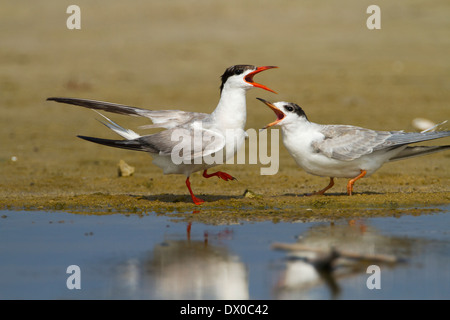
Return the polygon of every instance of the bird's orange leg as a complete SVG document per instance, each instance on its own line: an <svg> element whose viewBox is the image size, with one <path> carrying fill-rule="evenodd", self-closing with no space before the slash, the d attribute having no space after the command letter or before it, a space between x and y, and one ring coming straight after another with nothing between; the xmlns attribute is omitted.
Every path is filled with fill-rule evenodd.
<svg viewBox="0 0 450 320"><path fill-rule="evenodd" d="M364 177L366 175L367 171L365 170L359 170L362 172L359 175L354 178L350 180L349 181L347 185L347 193L350 197L352 194L353 188L353 184L359 179Z"/></svg>
<svg viewBox="0 0 450 320"><path fill-rule="evenodd" d="M237 180L237 179L230 175L224 172L219 171L214 173L210 174L207 173L207 170L204 170L203 173L203 177L208 178L215 176L216 176L226 181L233 180Z"/></svg>
<svg viewBox="0 0 450 320"><path fill-rule="evenodd" d="M319 191L308 194L307 195L307 196L318 195L324 195L325 192L334 186L334 178L332 177L330 177L330 181L328 185L323 189Z"/></svg>
<svg viewBox="0 0 450 320"><path fill-rule="evenodd" d="M198 198L194 195L190 186L190 184L189 177L187 177L186 181L186 185L190 193L192 200L195 203L193 204L199 205L205 202L204 201L204 200Z"/></svg>

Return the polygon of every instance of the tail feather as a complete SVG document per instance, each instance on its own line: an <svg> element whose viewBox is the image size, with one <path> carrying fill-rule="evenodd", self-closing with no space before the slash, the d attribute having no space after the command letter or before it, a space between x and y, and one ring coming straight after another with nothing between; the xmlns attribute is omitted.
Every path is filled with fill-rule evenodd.
<svg viewBox="0 0 450 320"><path fill-rule="evenodd" d="M147 147L146 149L139 141L135 140L115 140L98 138L92 137L82 136L78 135L77 137L78 137L85 140L99 144L108 146L113 147L138 151L149 151Z"/></svg>
<svg viewBox="0 0 450 320"><path fill-rule="evenodd" d="M93 100L72 98L53 97L49 97L46 101L53 101L68 104L80 106L91 109L102 110L109 112L125 115L139 116L143 115L141 114L149 111L148 110L130 106L113 103Z"/></svg>
<svg viewBox="0 0 450 320"><path fill-rule="evenodd" d="M129 140L136 139L140 137L140 135L130 129L126 129L122 127L101 113L96 110L93 110L107 120L107 122L104 122L99 120L102 124L106 126L124 138Z"/></svg>
<svg viewBox="0 0 450 320"><path fill-rule="evenodd" d="M423 133L431 131L434 131L439 127L443 125L449 121L446 120L429 128L422 131L420 132Z"/></svg>
<svg viewBox="0 0 450 320"><path fill-rule="evenodd" d="M403 150L393 158L389 159L389 161L395 161L413 157L425 155L434 153L450 149L450 145L446 145L444 146L412 146L408 147Z"/></svg>
<svg viewBox="0 0 450 320"><path fill-rule="evenodd" d="M391 136L385 141L386 145L382 143L380 146L392 147L410 144L420 142L432 140L446 137L450 136L450 131L440 131L418 132L403 132L391 132Z"/></svg>

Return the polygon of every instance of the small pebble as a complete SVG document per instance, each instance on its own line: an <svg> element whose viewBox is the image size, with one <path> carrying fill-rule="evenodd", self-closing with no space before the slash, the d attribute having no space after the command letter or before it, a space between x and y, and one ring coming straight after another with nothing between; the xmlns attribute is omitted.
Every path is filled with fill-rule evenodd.
<svg viewBox="0 0 450 320"><path fill-rule="evenodd" d="M258 195L251 191L247 189L246 189L243 195L244 198L254 198L258 196Z"/></svg>
<svg viewBox="0 0 450 320"><path fill-rule="evenodd" d="M135 168L127 164L125 161L121 160L120 161L118 165L118 173L119 177L126 177L131 176L134 174L135 170Z"/></svg>

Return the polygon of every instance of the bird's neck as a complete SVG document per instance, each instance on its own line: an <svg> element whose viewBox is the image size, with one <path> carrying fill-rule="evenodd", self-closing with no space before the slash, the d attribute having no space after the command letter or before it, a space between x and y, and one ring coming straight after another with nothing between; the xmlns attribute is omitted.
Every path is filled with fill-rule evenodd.
<svg viewBox="0 0 450 320"><path fill-rule="evenodd" d="M215 110L213 111L212 116L218 127L225 129L244 129L246 121L246 90L243 88L228 88L226 85L222 90L220 99L218 104Z"/></svg>
<svg viewBox="0 0 450 320"><path fill-rule="evenodd" d="M294 122L284 123L282 127L282 133L286 135L293 136L297 136L300 134L307 132L312 129L314 129L317 125L317 124L310 122L305 118L301 118Z"/></svg>

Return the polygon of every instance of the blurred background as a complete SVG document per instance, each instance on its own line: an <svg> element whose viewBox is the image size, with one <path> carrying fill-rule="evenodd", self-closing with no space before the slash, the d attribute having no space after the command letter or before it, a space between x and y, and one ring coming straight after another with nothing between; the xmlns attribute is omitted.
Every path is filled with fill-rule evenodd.
<svg viewBox="0 0 450 320"><path fill-rule="evenodd" d="M191 111L212 112L219 99L220 76L228 66L237 64L274 65L280 67L260 74L254 79L276 91L277 95L256 88L247 94L248 128L260 128L274 120L274 113L254 98L260 97L273 101L292 101L302 106L311 121L320 123L351 124L381 130L416 130L412 125L413 118L422 117L437 123L450 118L450 3L446 0L369 1L361 0L333 1L244 0L210 1L192 0L78 1L18 1L0 0L0 172L3 197L42 192L58 194L88 192L121 192L125 189L145 193L171 192L186 193L182 177L164 177L146 155L91 144L76 138L77 134L109 138L116 137L94 119L99 117L87 109L44 101L51 96L76 97L108 101L151 109L179 109ZM281 185L266 192L308 192L325 186L329 180L310 176L298 169L283 147L280 148L281 166L278 176L260 176L258 166L237 165L227 171L245 182L240 188L252 187L259 191L276 177ZM408 174L415 183L432 184L433 178L449 183L448 154L442 154L388 165L378 172L384 184L395 183L398 174ZM234 184L196 180L194 189L200 194L211 192L211 183L220 183L220 194L241 194ZM376 3L381 9L381 30L369 30L366 25L367 7ZM81 30L68 30L66 8L73 3L81 8ZM137 168L134 180L117 180L116 166L120 158ZM136 129L147 122L143 119L110 115L113 120L142 134L150 133Z"/></svg>

